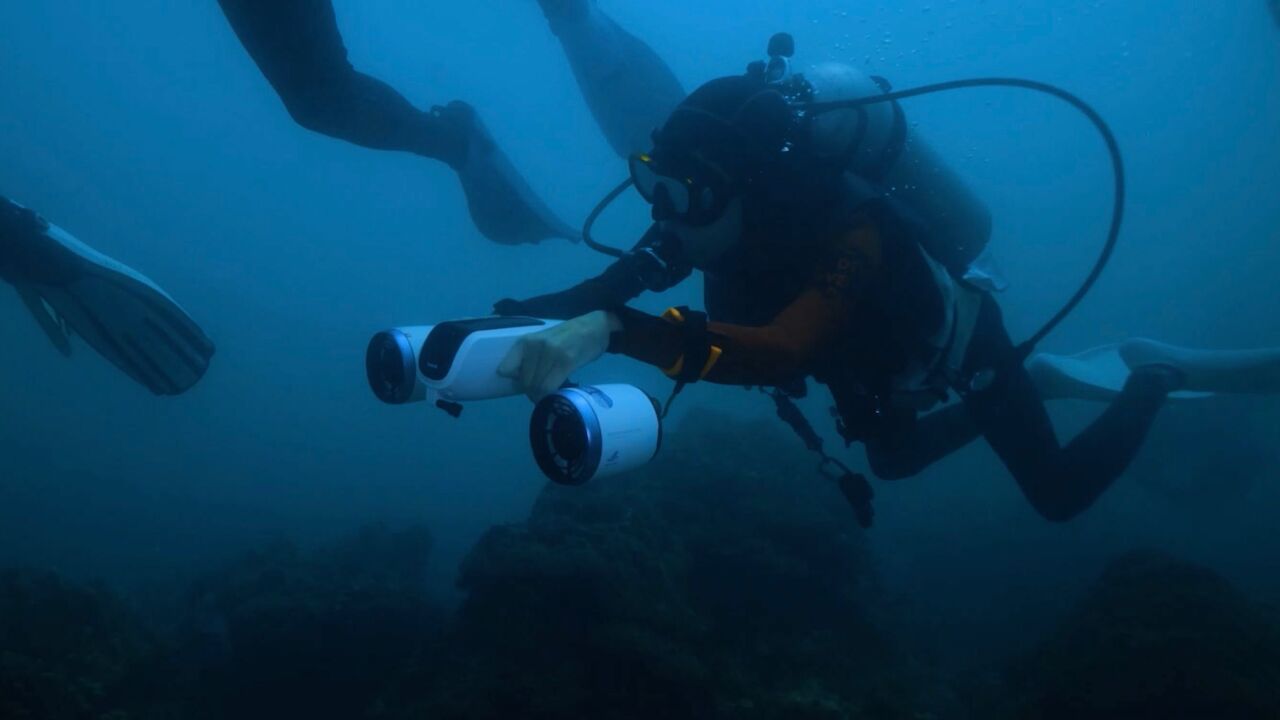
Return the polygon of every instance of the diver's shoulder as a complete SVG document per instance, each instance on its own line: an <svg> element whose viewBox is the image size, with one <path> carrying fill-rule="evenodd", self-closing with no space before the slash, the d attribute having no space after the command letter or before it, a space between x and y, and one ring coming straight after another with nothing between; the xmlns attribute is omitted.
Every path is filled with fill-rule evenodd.
<svg viewBox="0 0 1280 720"><path fill-rule="evenodd" d="M885 193L874 188L856 176L846 173L837 201L833 204L828 226L830 236L837 242L848 242L850 237L857 237L870 229L881 243L908 244L918 243L926 230L924 223L902 203Z"/></svg>

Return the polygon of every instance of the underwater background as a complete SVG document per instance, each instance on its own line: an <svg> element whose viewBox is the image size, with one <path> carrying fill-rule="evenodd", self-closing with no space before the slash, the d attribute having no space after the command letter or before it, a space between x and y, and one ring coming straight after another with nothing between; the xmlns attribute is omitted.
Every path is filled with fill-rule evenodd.
<svg viewBox="0 0 1280 720"><path fill-rule="evenodd" d="M673 411L663 452L650 468L583 489L548 487L527 451L527 399L472 404L459 420L424 406L385 407L368 392L363 365L367 338L382 328L486 314L495 300L555 290L601 270L604 259L568 242L498 246L474 230L452 170L414 155L369 151L298 128L211 2L45 0L0 4L0 191L155 279L197 319L219 347L207 377L183 397L153 398L82 345L64 361L16 299L0 291L0 569L0 636L0 717L707 717L1280 717L1280 531L1280 404L1273 398L1222 398L1167 407L1133 468L1088 513L1066 525L1044 523L982 442L907 480L877 484L876 528L863 533L759 392L692 386ZM888 77L897 88L975 76L1019 76L1060 84L1097 106L1117 133L1129 172L1129 201L1119 250L1093 294L1042 347L1063 354L1137 335L1195 347L1280 347L1280 122L1280 27L1264 0L1029 2L1003 0L599 2L614 19L653 46L689 88L760 58L771 33L792 32L801 64L837 59ZM333 2L353 63L424 107L460 97L475 105L507 153L554 210L576 224L627 171L596 128L555 39L533 0ZM1027 92L976 89L908 101L909 118L993 210L993 248L1012 284L1001 300L1014 338L1029 334L1074 290L1101 248L1112 194L1106 154L1090 125L1063 104ZM577 380L634 383L658 397L670 389L660 372L607 357ZM647 209L634 197L610 212L596 232L613 244L631 243L648 225ZM1072 435L1099 408L1079 402L1051 405L1060 436ZM831 447L842 447L827 419L825 391L802 402ZM697 282L640 303L641 308L698 303ZM856 446L840 457L865 468Z"/></svg>

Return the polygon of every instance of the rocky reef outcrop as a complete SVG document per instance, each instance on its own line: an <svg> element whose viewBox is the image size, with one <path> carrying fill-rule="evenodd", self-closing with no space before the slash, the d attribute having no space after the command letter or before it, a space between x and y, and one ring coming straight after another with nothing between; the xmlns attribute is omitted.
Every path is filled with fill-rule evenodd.
<svg viewBox="0 0 1280 720"><path fill-rule="evenodd" d="M1214 571L1153 552L1134 552L1114 560L1067 620L1031 655L1020 660L1009 673L1004 716L1031 720L1137 718L1232 718L1238 720L1280 717L1280 633L1262 610L1251 603Z"/></svg>
<svg viewBox="0 0 1280 720"><path fill-rule="evenodd" d="M0 572L0 718L19 720L129 720L150 695L160 654L157 642L140 621L114 594L102 587L71 584L51 572L13 569Z"/></svg>
<svg viewBox="0 0 1280 720"><path fill-rule="evenodd" d="M182 689L176 699L179 716L191 718L359 718L413 659L436 639L444 615L427 592L425 573L433 539L424 527L395 530L375 524L329 547L305 552L288 543L277 543L247 554L198 581L191 590L187 619L178 635L174 664Z"/></svg>
<svg viewBox="0 0 1280 720"><path fill-rule="evenodd" d="M901 627L878 587L868 541L840 491L814 472L815 461L785 427L693 412L648 468L581 487L545 486L526 521L491 528L464 559L457 580L466 597L448 617L429 594L425 576L433 541L426 529L371 526L335 543L310 550L279 542L240 556L201 577L186 591L182 622L150 629L107 590L32 571L0 571L0 717L30 720L190 720L281 717L460 720L601 718L862 720L1190 718L1280 718L1280 640L1275 611L1259 608L1211 570L1151 552L1125 554L1110 565L1059 627L1003 671L946 679L907 656L883 627Z"/></svg>
<svg viewBox="0 0 1280 720"><path fill-rule="evenodd" d="M395 705L407 711L393 717L478 718L793 718L912 717L913 699L904 682L904 662L874 625L876 589L865 538L838 489L814 473L815 460L775 423L747 424L714 414L693 414L649 468L582 487L546 486L526 523L492 528L462 563L458 584L469 593L441 649L447 663L427 663L403 683Z"/></svg>

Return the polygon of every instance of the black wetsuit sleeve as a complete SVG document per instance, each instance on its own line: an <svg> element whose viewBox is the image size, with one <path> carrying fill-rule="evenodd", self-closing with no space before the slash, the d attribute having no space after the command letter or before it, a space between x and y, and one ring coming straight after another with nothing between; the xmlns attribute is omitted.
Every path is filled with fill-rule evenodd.
<svg viewBox="0 0 1280 720"><path fill-rule="evenodd" d="M457 165L466 151L457 138L444 131L436 115L418 109L393 88L378 79L357 71L350 62L338 27L331 0L217 0L233 30L297 123L310 130L373 149L408 151Z"/></svg>
<svg viewBox="0 0 1280 720"><path fill-rule="evenodd" d="M613 310L621 307L647 290L655 289L650 275L652 259L644 254L644 250L655 247L660 240L660 232L655 224L630 251L611 264L599 275L579 283L568 289L523 300L504 299L495 304L494 313L500 315L524 315L548 319L569 319L597 310ZM688 271L677 270L673 276L666 278L671 286L688 275Z"/></svg>
<svg viewBox="0 0 1280 720"><path fill-rule="evenodd" d="M749 326L710 321L705 324L706 338L695 340L711 347L702 368L690 372L692 377L720 384L773 386L789 383L812 372L812 363L831 343L861 307L871 275L881 271L881 240L876 226L866 223L849 232L836 247L832 257L816 270L813 282L765 326ZM690 349L689 325L677 314L654 317L629 308L615 310L623 329L612 335L609 350L657 367L673 377L680 376Z"/></svg>
<svg viewBox="0 0 1280 720"><path fill-rule="evenodd" d="M500 315L523 315L547 319L565 320L597 310L607 309L622 305L641 294L645 288L639 277L630 268L627 259L623 258L613 263L600 274L562 291L538 296L523 300L504 299L495 304L494 313Z"/></svg>

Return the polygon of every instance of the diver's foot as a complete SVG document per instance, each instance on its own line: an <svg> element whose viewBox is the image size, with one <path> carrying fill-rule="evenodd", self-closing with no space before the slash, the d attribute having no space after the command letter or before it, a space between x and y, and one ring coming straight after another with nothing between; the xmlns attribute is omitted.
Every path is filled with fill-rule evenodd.
<svg viewBox="0 0 1280 720"><path fill-rule="evenodd" d="M594 0L537 0L548 21L559 22L579 20L586 17L594 4Z"/></svg>
<svg viewBox="0 0 1280 720"><path fill-rule="evenodd" d="M1246 394L1280 394L1280 347L1248 350L1204 350L1179 347L1144 338L1133 338L1120 345L1119 352L1124 362L1132 368L1155 364L1173 367L1183 374L1185 383L1182 389L1199 392Z"/></svg>
<svg viewBox="0 0 1280 720"><path fill-rule="evenodd" d="M1185 388L1187 381L1186 373L1172 364L1160 363L1152 363L1133 368L1128 384L1141 386L1153 394L1167 395Z"/></svg>
<svg viewBox="0 0 1280 720"><path fill-rule="evenodd" d="M557 217L533 191L495 142L471 105L455 100L444 107L433 108L433 112L451 130L466 139L459 145L466 149L456 160L448 162L457 172L467 199L470 214L476 226L483 235L493 241L506 244L536 243L551 238L562 238L577 241L581 235Z"/></svg>

